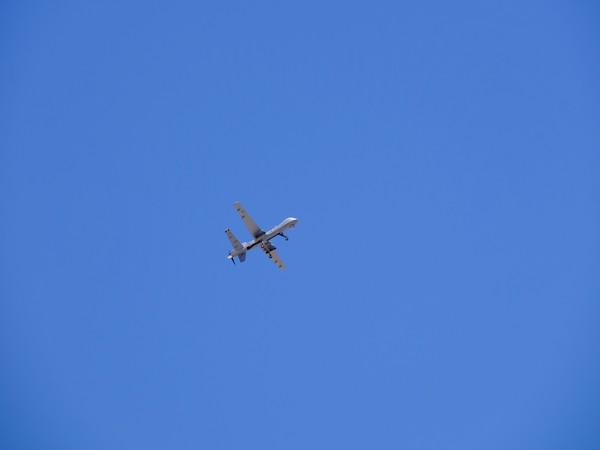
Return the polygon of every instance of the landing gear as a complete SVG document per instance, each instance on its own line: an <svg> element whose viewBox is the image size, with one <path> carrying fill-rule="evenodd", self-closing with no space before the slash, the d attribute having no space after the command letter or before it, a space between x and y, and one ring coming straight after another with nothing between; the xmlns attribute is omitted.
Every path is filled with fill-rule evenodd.
<svg viewBox="0 0 600 450"><path fill-rule="evenodd" d="M280 234L287 242L288 240L288 238L285 234L281 233Z"/></svg>

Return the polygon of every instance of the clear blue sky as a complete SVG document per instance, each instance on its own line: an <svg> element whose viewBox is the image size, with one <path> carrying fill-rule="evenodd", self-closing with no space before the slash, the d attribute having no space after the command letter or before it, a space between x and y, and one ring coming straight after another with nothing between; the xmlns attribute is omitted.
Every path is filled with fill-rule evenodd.
<svg viewBox="0 0 600 450"><path fill-rule="evenodd" d="M419 449L598 449L600 444L600 11L591 1L430 1L384 2L3 2L0 18L0 449L237 449L244 450ZM257 251L235 267L225 258L231 248L223 231L230 227L241 240L250 238L231 203L240 200L264 229L291 215L301 220L287 242L275 242L288 269L281 271Z"/></svg>

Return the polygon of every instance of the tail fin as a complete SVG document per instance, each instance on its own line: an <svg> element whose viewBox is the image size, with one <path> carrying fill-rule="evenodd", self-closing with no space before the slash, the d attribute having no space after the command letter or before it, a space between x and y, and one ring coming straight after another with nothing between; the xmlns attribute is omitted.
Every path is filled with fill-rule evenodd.
<svg viewBox="0 0 600 450"><path fill-rule="evenodd" d="M239 241L228 228L225 232L227 235L234 249L234 250L238 250L243 248L243 247Z"/></svg>

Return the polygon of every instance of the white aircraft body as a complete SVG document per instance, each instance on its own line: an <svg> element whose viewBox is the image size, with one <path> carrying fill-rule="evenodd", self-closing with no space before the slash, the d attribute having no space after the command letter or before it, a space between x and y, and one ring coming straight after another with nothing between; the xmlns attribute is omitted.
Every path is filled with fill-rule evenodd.
<svg viewBox="0 0 600 450"><path fill-rule="evenodd" d="M234 205L253 238L251 241L242 243L234 236L230 229L224 230L234 248L227 257L235 263L235 257L239 258L240 262L244 262L246 258L246 252L256 247L260 247L267 256L274 261L277 266L281 269L285 269L285 265L277 253L276 247L269 241L275 237L282 236L287 242L288 238L284 233L287 229L295 228L299 219L291 217L286 219L277 226L266 232L261 229L250 216L239 202L235 202Z"/></svg>

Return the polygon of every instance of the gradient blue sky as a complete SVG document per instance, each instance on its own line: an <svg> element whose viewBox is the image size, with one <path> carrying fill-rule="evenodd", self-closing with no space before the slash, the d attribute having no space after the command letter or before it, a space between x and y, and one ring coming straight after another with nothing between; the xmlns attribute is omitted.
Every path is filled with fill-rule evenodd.
<svg viewBox="0 0 600 450"><path fill-rule="evenodd" d="M312 449L600 449L600 11L593 1L442 1L383 2L4 2L0 9L0 443L2 449ZM287 242L275 242L288 268L280 272L263 254L253 252L237 268L225 259L230 247L223 230L230 227L242 240L249 237L231 202L240 200L264 229L291 215L301 220Z"/></svg>

